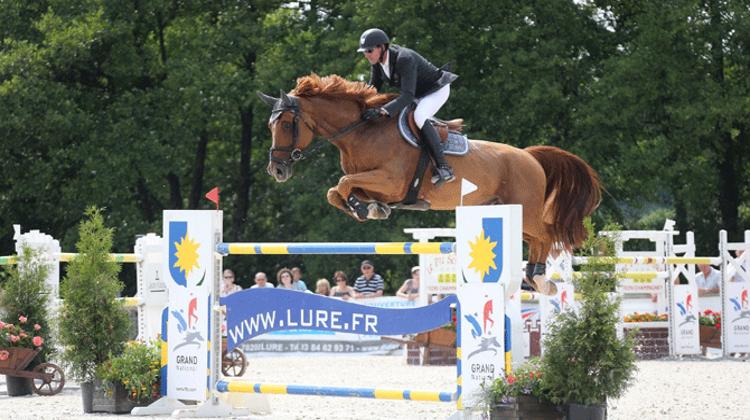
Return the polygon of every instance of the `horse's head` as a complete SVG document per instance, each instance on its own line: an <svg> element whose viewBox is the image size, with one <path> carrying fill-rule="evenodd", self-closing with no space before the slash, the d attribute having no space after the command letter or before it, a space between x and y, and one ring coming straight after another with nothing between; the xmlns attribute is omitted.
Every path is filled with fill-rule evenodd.
<svg viewBox="0 0 750 420"><path fill-rule="evenodd" d="M272 143L269 153L269 161L266 171L278 182L286 182L293 174L293 165L304 157L303 151L311 144L314 137L314 131L307 121L303 118L298 98L288 95L282 91L279 99L259 92L258 95L262 101L272 107L272 111L268 124L272 134Z"/></svg>

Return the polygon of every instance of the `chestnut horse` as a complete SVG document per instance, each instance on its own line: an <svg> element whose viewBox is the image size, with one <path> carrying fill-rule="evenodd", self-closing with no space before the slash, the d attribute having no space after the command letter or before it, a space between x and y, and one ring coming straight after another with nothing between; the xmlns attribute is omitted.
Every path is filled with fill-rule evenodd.
<svg viewBox="0 0 750 420"><path fill-rule="evenodd" d="M293 165L325 143L312 144L316 135L325 138L339 149L341 166L345 175L327 193L328 202L356 220L389 218L391 207L424 210L454 210L460 203L460 182L448 183L436 188L429 182L432 170L425 171L417 204L401 205L417 166L421 150L406 144L398 131L396 117L362 123L360 116L365 108L384 106L394 95L378 94L375 89L362 82L351 82L335 75L324 77L312 74L298 79L296 87L288 94L281 92L280 99L259 93L262 100L273 107L269 127L273 136L267 172L279 182L286 182L293 174ZM586 237L583 220L595 210L600 201L601 187L596 172L579 157L556 147L536 146L520 149L497 142L470 140L468 153L463 156L446 156L458 179L465 178L478 186L477 190L464 197L464 205L523 204L523 237L529 247L528 264L526 268L527 281L544 294L555 293L556 287L544 277L546 258L553 244L567 248L577 247Z"/></svg>

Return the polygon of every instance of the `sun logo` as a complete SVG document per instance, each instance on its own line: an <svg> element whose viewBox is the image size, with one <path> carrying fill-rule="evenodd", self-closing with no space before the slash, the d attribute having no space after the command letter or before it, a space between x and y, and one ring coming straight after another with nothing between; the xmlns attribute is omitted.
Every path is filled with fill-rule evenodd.
<svg viewBox="0 0 750 420"><path fill-rule="evenodd" d="M199 248L199 243L195 242L190 238L186 234L179 243L175 243L177 251L175 253L176 260L173 266L180 269L180 271L184 272L186 277L190 274L191 271L199 266L197 249Z"/></svg>
<svg viewBox="0 0 750 420"><path fill-rule="evenodd" d="M471 249L470 254L471 261L468 267L474 269L483 277L489 273L491 269L496 269L497 267L494 261L496 255L494 250L498 242L491 242L489 237L485 237L484 230L482 229L474 242L468 241Z"/></svg>

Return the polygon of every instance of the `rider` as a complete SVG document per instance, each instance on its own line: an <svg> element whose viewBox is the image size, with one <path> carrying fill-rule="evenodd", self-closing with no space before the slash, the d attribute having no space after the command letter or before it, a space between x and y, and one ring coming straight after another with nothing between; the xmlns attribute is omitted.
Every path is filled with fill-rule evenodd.
<svg viewBox="0 0 750 420"><path fill-rule="evenodd" d="M420 129L428 149L435 162L436 172L432 179L432 183L437 185L455 180L452 169L445 160L438 132L427 120L436 114L449 97L451 84L458 76L445 70L439 69L413 50L390 43L389 37L382 29L373 28L365 31L360 38L358 52L362 52L372 66L369 84L380 90L384 80L391 86L400 88L400 95L392 101L380 108L367 109L361 117L366 120L377 118L381 116L397 116L403 108L418 100L414 115L415 122Z"/></svg>

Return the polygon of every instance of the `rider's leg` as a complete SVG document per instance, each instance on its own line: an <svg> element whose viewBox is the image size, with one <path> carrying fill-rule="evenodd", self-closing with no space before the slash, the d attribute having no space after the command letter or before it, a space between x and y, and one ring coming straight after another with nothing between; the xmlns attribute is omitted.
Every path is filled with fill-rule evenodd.
<svg viewBox="0 0 750 420"><path fill-rule="evenodd" d="M452 169L448 164L444 157L442 147L439 136L435 128L426 121L435 115L447 100L450 94L450 85L446 85L437 91L430 94L420 99L414 113L415 122L421 130L427 149L434 159L436 168L435 174L432 178L432 182L438 184L445 182L452 182L455 178Z"/></svg>
<svg viewBox="0 0 750 420"><path fill-rule="evenodd" d="M452 169L445 160L439 135L437 131L430 122L426 122L421 129L423 139L435 162L435 173L432 178L432 183L438 185L439 185L445 182L452 182L455 178Z"/></svg>

